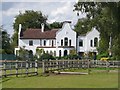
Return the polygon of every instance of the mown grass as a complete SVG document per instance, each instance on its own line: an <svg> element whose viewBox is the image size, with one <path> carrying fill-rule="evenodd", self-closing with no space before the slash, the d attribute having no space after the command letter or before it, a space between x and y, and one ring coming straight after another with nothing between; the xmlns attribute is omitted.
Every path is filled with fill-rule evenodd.
<svg viewBox="0 0 120 90"><path fill-rule="evenodd" d="M19 77L12 76L5 78L2 79L2 84L3 88L117 88L118 86L118 73L116 72L93 72L93 69L91 74L87 75L64 75L58 74L60 75L51 74L47 76L48 75L44 75L40 74L38 76L34 76L28 77L25 75L19 75ZM73 69L70 71L82 71L81 69ZM85 71L86 73L87 69L85 70L84 70L83 68L83 73ZM43 70L39 69L39 73Z"/></svg>

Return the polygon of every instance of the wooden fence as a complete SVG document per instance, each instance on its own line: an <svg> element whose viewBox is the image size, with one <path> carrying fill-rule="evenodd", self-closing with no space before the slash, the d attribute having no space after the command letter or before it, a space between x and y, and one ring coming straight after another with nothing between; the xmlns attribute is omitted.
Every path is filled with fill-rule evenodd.
<svg viewBox="0 0 120 90"><path fill-rule="evenodd" d="M38 75L38 68L42 68L42 72L40 73L44 73L49 72L62 70L67 69L76 69L74 68L78 69L83 68L81 69L86 69L88 70L88 74L89 74L91 70L89 69L94 68L100 67L105 68L107 69L105 70L109 70L109 68L118 68L119 64L120 66L120 61L108 61L92 60L52 60L46 61L48 60L40 61L26 61L28 60L24 61L19 61L15 60L17 61L4 61L0 62L2 63L2 68L1 66L0 70L2 73L1 77L2 76L5 77L13 75L17 75L15 76L18 77L18 75L22 75L23 74L27 75L31 74ZM9 73L7 72L8 70L9 72Z"/></svg>
<svg viewBox="0 0 120 90"><path fill-rule="evenodd" d="M18 76L19 75L26 74L26 75L30 74L34 74L37 75L38 73L38 64L37 60L35 61L27 61L29 60L23 61L19 61L15 60L17 61L4 61L2 62L2 66L0 70L1 70L2 74L2 76L7 77L7 76L16 75L17 78Z"/></svg>
<svg viewBox="0 0 120 90"><path fill-rule="evenodd" d="M57 71L63 69L69 69L73 68L76 69L74 68L78 69L82 68L83 69L88 69L88 74L89 74L91 70L89 69L94 68L106 68L106 70L109 70L109 68L118 68L118 67L120 64L120 62L118 61L107 61L93 60L51 60L49 61L43 61L42 64L43 73L47 72L51 72L57 70Z"/></svg>

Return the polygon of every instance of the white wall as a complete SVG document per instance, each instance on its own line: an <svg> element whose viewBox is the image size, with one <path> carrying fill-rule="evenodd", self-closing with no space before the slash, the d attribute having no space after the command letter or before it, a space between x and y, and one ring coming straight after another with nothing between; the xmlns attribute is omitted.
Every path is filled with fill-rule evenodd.
<svg viewBox="0 0 120 90"><path fill-rule="evenodd" d="M78 51L83 52L84 52L86 47L86 37L84 36L78 36L77 41L77 52L80 52ZM79 41L82 40L83 40L83 47L80 47L79 45Z"/></svg>
<svg viewBox="0 0 120 90"><path fill-rule="evenodd" d="M71 46L74 46L76 50L76 32L71 29L70 23L64 23L62 29L57 32L56 35L56 48L57 56L59 56L59 50L62 50L62 47L61 49L57 47L60 46L61 46L61 39L63 39L63 47L64 45L64 38L67 37L68 39L68 47L69 45L69 40L71 40ZM72 48L67 48L65 49L64 47L64 50L69 49L69 50ZM63 54L62 55L63 57Z"/></svg>
<svg viewBox="0 0 120 90"><path fill-rule="evenodd" d="M98 39L98 44L99 46L100 34L95 28L91 28L93 29L85 35L87 36L78 36L77 45L78 43L77 47L78 45L77 52L84 52L88 51L93 52L97 52L96 46L95 48L94 45L94 38L97 37ZM78 44L79 46L79 40L82 39L83 41L83 47L79 47ZM93 47L90 46L90 40L93 40Z"/></svg>
<svg viewBox="0 0 120 90"><path fill-rule="evenodd" d="M25 47L25 49L32 50L34 55L36 53L36 49L39 45L40 46L40 39L19 39L19 47ZM41 40L42 42L42 46L44 47L44 40L46 40L46 46L45 47L50 46L52 46L52 40L53 40L54 44L55 47L55 42L56 44L55 39L43 39ZM33 42L33 46L30 46L29 43L30 40L34 41ZM47 49L50 50L52 49Z"/></svg>

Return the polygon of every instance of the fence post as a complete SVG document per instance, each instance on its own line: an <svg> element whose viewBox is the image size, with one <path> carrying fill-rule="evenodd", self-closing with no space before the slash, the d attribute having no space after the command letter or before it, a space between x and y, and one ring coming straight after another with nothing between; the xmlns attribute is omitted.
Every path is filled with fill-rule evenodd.
<svg viewBox="0 0 120 90"><path fill-rule="evenodd" d="M16 68L16 77L18 77L18 60L16 60L16 66L15 64Z"/></svg>
<svg viewBox="0 0 120 90"><path fill-rule="evenodd" d="M90 60L88 58L87 62L88 60L88 74L90 74Z"/></svg>
<svg viewBox="0 0 120 90"><path fill-rule="evenodd" d="M68 68L68 70L70 65L69 64L69 59L67 62Z"/></svg>
<svg viewBox="0 0 120 90"><path fill-rule="evenodd" d="M58 63L58 59L56 59L56 63L55 61L56 65L53 69L56 68L58 71L59 68Z"/></svg>
<svg viewBox="0 0 120 90"><path fill-rule="evenodd" d="M29 65L28 64L28 60L26 60L26 73L28 76L28 69Z"/></svg>
<svg viewBox="0 0 120 90"><path fill-rule="evenodd" d="M110 62L106 61L106 71L109 72L109 63Z"/></svg>
<svg viewBox="0 0 120 90"><path fill-rule="evenodd" d="M3 65L4 71L4 75L6 78L6 60L5 60Z"/></svg>
<svg viewBox="0 0 120 90"><path fill-rule="evenodd" d="M37 76L38 74L38 62L39 61L35 60L35 70Z"/></svg>
<svg viewBox="0 0 120 90"><path fill-rule="evenodd" d="M45 61L43 59L42 64L42 72L45 73Z"/></svg>

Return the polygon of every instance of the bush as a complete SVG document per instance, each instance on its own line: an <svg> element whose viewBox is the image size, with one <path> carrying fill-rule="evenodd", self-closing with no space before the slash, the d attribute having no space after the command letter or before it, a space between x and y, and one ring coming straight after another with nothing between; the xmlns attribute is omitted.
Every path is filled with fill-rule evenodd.
<svg viewBox="0 0 120 90"><path fill-rule="evenodd" d="M40 58L40 60L50 60L51 58L51 60L55 59L52 55L45 53L46 54L42 54Z"/></svg>
<svg viewBox="0 0 120 90"><path fill-rule="evenodd" d="M108 57L108 53L106 51L105 53L99 54L97 55L97 59L99 59L103 57Z"/></svg>

